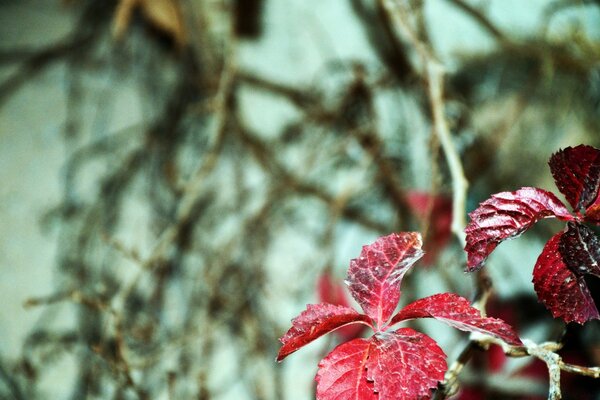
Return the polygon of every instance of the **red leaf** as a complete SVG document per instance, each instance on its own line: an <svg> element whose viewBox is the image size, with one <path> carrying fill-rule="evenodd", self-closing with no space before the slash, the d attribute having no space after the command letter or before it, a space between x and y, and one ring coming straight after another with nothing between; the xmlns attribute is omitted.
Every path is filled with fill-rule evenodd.
<svg viewBox="0 0 600 400"><path fill-rule="evenodd" d="M589 274L600 277L600 242L594 233L591 229L581 224L573 222L568 222L566 230L560 239L558 247L564 263L573 272L579 276Z"/></svg>
<svg viewBox="0 0 600 400"><path fill-rule="evenodd" d="M306 310L302 312L299 316L292 321L292 326L280 340L283 345L281 348L277 357L277 361L280 361L303 346L325 334L343 326L354 323L364 323L370 326L369 318L365 315L360 314L353 309L348 307L322 303L323 304L308 305Z"/></svg>
<svg viewBox="0 0 600 400"><path fill-rule="evenodd" d="M443 380L447 367L445 354L435 341L426 335L408 328L403 328L393 332L379 333L373 337L369 357L366 364L367 370L367 379L373 381L374 388L381 400L392 399L404 400L429 399L438 382Z"/></svg>
<svg viewBox="0 0 600 400"><path fill-rule="evenodd" d="M391 324L410 319L421 318L433 318L445 323L454 328L465 331L483 333L500 339L512 345L522 345L521 341L510 325L500 319L488 317L482 317L479 310L471 306L468 300L462 297L452 293L443 293L427 297L416 301L406 306L392 319Z"/></svg>
<svg viewBox="0 0 600 400"><path fill-rule="evenodd" d="M389 320L397 305L400 297L400 286L403 276L407 271L423 254L421 247L422 243L420 234L415 232L403 232L398 234L394 233L380 238L372 244L363 247L359 258L351 260L347 279L351 294L361 306L367 315L373 319L379 327Z"/></svg>
<svg viewBox="0 0 600 400"><path fill-rule="evenodd" d="M559 250L559 245L564 232L560 232L552 237L546 244L535 265L533 273L534 288L540 301L549 309L555 318L560 317L566 322L575 322L582 324L591 319L599 319L600 315L592 299L583 277L575 274L567 267Z"/></svg>
<svg viewBox="0 0 600 400"><path fill-rule="evenodd" d="M584 145L580 145L573 148L568 147L552 155L549 161L549 165L557 186L564 195L573 208L578 211L591 205L597 197L600 184L600 150L590 146Z"/></svg>
<svg viewBox="0 0 600 400"><path fill-rule="evenodd" d="M348 400L352 399L357 400L377 400L378 396L374 391L373 382L366 379L366 364L370 353L371 341L367 339L353 339L355 340L341 344L328 354L319 364L319 369L315 379L317 381L316 398L319 400Z"/></svg>
<svg viewBox="0 0 600 400"><path fill-rule="evenodd" d="M347 296L345 285L339 284L332 279L331 273L325 271L319 278L317 282L317 291L320 302L349 307L350 303ZM358 337L363 333L365 326L358 324L353 324L344 326L335 331L344 342Z"/></svg>
<svg viewBox="0 0 600 400"><path fill-rule="evenodd" d="M563 204L554 194L538 188L525 187L513 192L503 192L495 194L491 198L480 204L478 208L469 214L471 220L465 230L467 243L464 250L468 253L467 271L472 271L481 268L485 260L500 242L519 235L531 227L534 223L543 218L554 217L564 220L574 220Z"/></svg>
<svg viewBox="0 0 600 400"><path fill-rule="evenodd" d="M428 231L425 239L424 246L425 254L423 258L423 263L429 265L435 262L440 251L444 248L451 238L452 208L452 199L444 195L432 195L425 192L412 191L407 194L407 203L412 212L423 222L428 223Z"/></svg>

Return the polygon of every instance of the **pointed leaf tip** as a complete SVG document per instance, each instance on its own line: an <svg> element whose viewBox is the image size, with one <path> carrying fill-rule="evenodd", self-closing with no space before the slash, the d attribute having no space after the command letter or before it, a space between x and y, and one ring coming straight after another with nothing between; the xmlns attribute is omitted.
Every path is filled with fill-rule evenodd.
<svg viewBox="0 0 600 400"><path fill-rule="evenodd" d="M588 208L598 196L600 185L600 150L588 145L579 145L575 147L568 147L559 151L552 155L549 161L549 165L557 187L563 194L574 210L578 211Z"/></svg>
<svg viewBox="0 0 600 400"><path fill-rule="evenodd" d="M471 272L480 268L493 250L503 241L517 236L524 232L539 220L543 218L555 217L564 220L573 220L572 216L562 202L552 193L541 189L530 187L525 187L513 192L503 192L495 194L489 199L480 204L478 208L469 214L470 221L465 230L466 235L467 271Z"/></svg>
<svg viewBox="0 0 600 400"><path fill-rule="evenodd" d="M415 232L402 232L388 235L380 238L370 245L364 246L358 258L351 260L347 280L351 294L361 306L365 312L379 326L388 321L397 306L400 296L400 286L404 275L417 260L423 255L421 235Z"/></svg>
<svg viewBox="0 0 600 400"><path fill-rule="evenodd" d="M292 321L292 326L280 340L282 345L277 357L277 361L281 361L290 354L296 351L300 348L316 339L334 330L352 323L362 323L370 325L369 318L365 315L360 314L353 309L348 307L334 305L325 303L313 305L308 305L306 310Z"/></svg>
<svg viewBox="0 0 600 400"><path fill-rule="evenodd" d="M511 345L522 345L521 340L510 325L500 319L488 317L482 317L479 310L471 306L470 302L465 298L453 293L441 293L418 300L406 306L392 319L391 324L410 319L421 318L433 318L459 330L471 332L477 332L492 336L502 340Z"/></svg>

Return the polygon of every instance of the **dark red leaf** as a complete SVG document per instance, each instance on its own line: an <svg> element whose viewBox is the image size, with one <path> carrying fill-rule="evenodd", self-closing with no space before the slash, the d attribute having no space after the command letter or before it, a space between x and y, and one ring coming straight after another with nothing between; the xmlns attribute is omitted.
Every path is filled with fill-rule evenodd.
<svg viewBox="0 0 600 400"><path fill-rule="evenodd" d="M376 334L371 340L372 344L366 365L367 369L367 379L373 381L375 391L379 394L380 400L395 399L402 400L429 399L438 382L443 380L447 367L445 354L435 341L426 335L408 328L403 328L393 332L385 332Z"/></svg>
<svg viewBox="0 0 600 400"><path fill-rule="evenodd" d="M600 316L582 276L578 276L567 267L559 250L559 245L564 232L560 232L552 237L546 244L535 265L533 273L533 279L534 287L539 299L551 312L555 318L560 317L566 322L576 322L582 324L591 319L598 319Z"/></svg>
<svg viewBox="0 0 600 400"><path fill-rule="evenodd" d="M491 198L480 204L478 208L469 214L471 220L465 230L466 234L467 271L472 271L480 268L488 256L497 246L500 242L519 235L531 227L534 223L543 218L554 217L564 220L574 220L563 204L554 194L538 188L526 187L513 192L503 192L495 194Z"/></svg>
<svg viewBox="0 0 600 400"><path fill-rule="evenodd" d="M500 319L488 317L482 317L479 310L471 306L470 302L466 299L458 295L451 293L441 293L418 300L406 306L392 319L391 324L410 319L421 318L433 318L449 325L457 329L465 331L483 333L500 339L512 345L522 345L521 341L510 325Z"/></svg>
<svg viewBox="0 0 600 400"><path fill-rule="evenodd" d="M586 208L592 204L597 197L600 184L600 150L590 146L584 145L580 145L573 148L569 147L559 151L551 156L549 163L550 168L558 188L565 196L567 200L576 211Z"/></svg>
<svg viewBox="0 0 600 400"><path fill-rule="evenodd" d="M415 232L402 232L398 234L394 233L380 238L371 245L363 246L360 256L355 259L351 260L347 279L351 294L361 306L368 316L372 318L379 326L388 321L397 306L400 296L400 286L402 278L407 271L423 254L421 247L422 243L420 234Z"/></svg>
<svg viewBox="0 0 600 400"><path fill-rule="evenodd" d="M353 309L348 307L322 303L323 304L308 305L306 310L302 312L299 316L292 321L292 326L280 340L283 345L281 348L277 357L277 361L280 361L303 346L325 334L343 326L354 323L364 323L370 326L370 319L365 315L360 314Z"/></svg>
<svg viewBox="0 0 600 400"><path fill-rule="evenodd" d="M316 396L317 400L375 400L379 398L374 391L373 382L366 379L366 363L369 356L371 345L371 341L366 339L356 339L342 344L337 347L321 360L315 380L317 381Z"/></svg>
<svg viewBox="0 0 600 400"><path fill-rule="evenodd" d="M349 307L350 303L347 296L345 285L340 284L333 280L330 272L324 272L319 278L317 282L317 291L320 302ZM360 324L352 324L341 327L334 332L344 341L347 341L361 336L365 326Z"/></svg>
<svg viewBox="0 0 600 400"><path fill-rule="evenodd" d="M589 274L600 277L600 242L592 230L584 225L573 222L568 222L566 230L559 240L559 251L566 266L578 276Z"/></svg>
<svg viewBox="0 0 600 400"><path fill-rule="evenodd" d="M436 260L439 253L446 245L449 241L451 237L452 209L452 199L445 195L432 195L426 192L410 191L407 195L407 202L409 207L417 218L428 225L428 230L425 238L423 247L425 251L423 259L423 263L429 265L433 264Z"/></svg>

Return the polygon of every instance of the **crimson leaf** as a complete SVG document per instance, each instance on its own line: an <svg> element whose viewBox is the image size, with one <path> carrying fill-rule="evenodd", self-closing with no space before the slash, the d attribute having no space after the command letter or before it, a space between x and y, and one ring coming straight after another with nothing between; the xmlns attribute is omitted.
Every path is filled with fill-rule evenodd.
<svg viewBox="0 0 600 400"><path fill-rule="evenodd" d="M354 340L341 344L328 354L319 364L319 369L315 378L317 385L316 391L317 399L322 400L354 399L355 400L375 400L379 398L374 391L373 382L366 379L366 363L369 356L371 345L371 341L367 339L354 339Z"/></svg>
<svg viewBox="0 0 600 400"><path fill-rule="evenodd" d="M560 317L567 323L574 321L581 324L591 319L598 319L600 316L591 296L583 277L575 274L572 270L568 268L559 249L564 233L560 232L552 237L546 244L536 262L533 273L534 288L540 301L549 309L555 318Z"/></svg>
<svg viewBox="0 0 600 400"><path fill-rule="evenodd" d="M591 205L597 197L600 184L600 150L590 146L584 145L580 145L573 148L568 147L552 155L549 161L549 165L557 186L564 195L573 208L578 211Z"/></svg>
<svg viewBox="0 0 600 400"><path fill-rule="evenodd" d="M325 334L343 326L353 323L363 323L370 325L368 317L357 312L352 308L324 303L313 305L308 305L306 310L302 312L299 316L292 321L292 326L280 340L282 345L276 360L280 361L303 346Z"/></svg>
<svg viewBox="0 0 600 400"><path fill-rule="evenodd" d="M497 246L500 242L519 235L531 227L534 223L543 218L554 217L564 220L572 220L573 218L560 200L552 193L541 189L530 187L525 187L513 192L503 192L495 194L489 199L480 204L478 208L469 214L471 220L465 230L466 235L467 271L473 271L481 267L489 255Z"/></svg>
<svg viewBox="0 0 600 400"><path fill-rule="evenodd" d="M568 222L566 230L560 239L558 248L565 264L569 269L577 275L591 274L600 277L600 242L592 230L584 225L573 222Z"/></svg>
<svg viewBox="0 0 600 400"><path fill-rule="evenodd" d="M397 306L400 296L400 284L405 273L423 254L421 248L422 242L420 234L415 232L402 232L388 235L380 238L371 245L363 246L360 256L350 262L347 280L351 294L361 306L365 312L379 326L388 321Z"/></svg>
<svg viewBox="0 0 600 400"><path fill-rule="evenodd" d="M478 332L493 336L513 345L523 345L518 336L508 324L502 320L489 317L482 317L479 310L471 306L468 300L458 295L451 293L440 293L416 301L408 305L392 318L390 325L405 320L417 318L433 318L460 330L472 332Z"/></svg>
<svg viewBox="0 0 600 400"><path fill-rule="evenodd" d="M426 335L409 328L403 328L393 332L379 333L372 338L372 344L366 365L367 369L367 379L373 381L375 391L379 394L379 399L395 399L402 400L425 399L430 398L432 390L436 388L439 381L443 380L447 367L445 354L435 341Z"/></svg>

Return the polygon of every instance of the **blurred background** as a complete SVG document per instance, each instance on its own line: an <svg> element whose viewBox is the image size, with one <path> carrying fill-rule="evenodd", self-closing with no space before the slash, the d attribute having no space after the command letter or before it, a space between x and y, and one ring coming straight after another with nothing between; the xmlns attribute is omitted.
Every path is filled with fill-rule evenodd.
<svg viewBox="0 0 600 400"><path fill-rule="evenodd" d="M445 290L473 298L477 289L472 276L463 273L466 259L459 240L451 234L453 182L445 151L435 130L420 45L445 67L442 114L469 185L464 214L494 193L532 185L556 192L546 161L559 148L582 143L600 147L600 2L589 0L112 0L0 0L0 399L314 399L313 381L318 362L343 336L329 334L277 365L278 340L307 303L351 301L342 290L347 266L365 244L393 231L419 230L424 235L427 254L404 280L401 304ZM599 321L567 329L537 302L531 282L532 267L545 242L561 225L548 220L517 240L502 244L489 260L488 270L495 289L487 311L512 323L522 336L538 341L564 339L563 357L583 365L600 365ZM460 399L544 399L547 395L547 370L529 359L507 360L495 349L480 354L461 375ZM438 340L452 363L468 338L435 322L412 323ZM564 399L599 399L597 381L563 374Z"/></svg>

